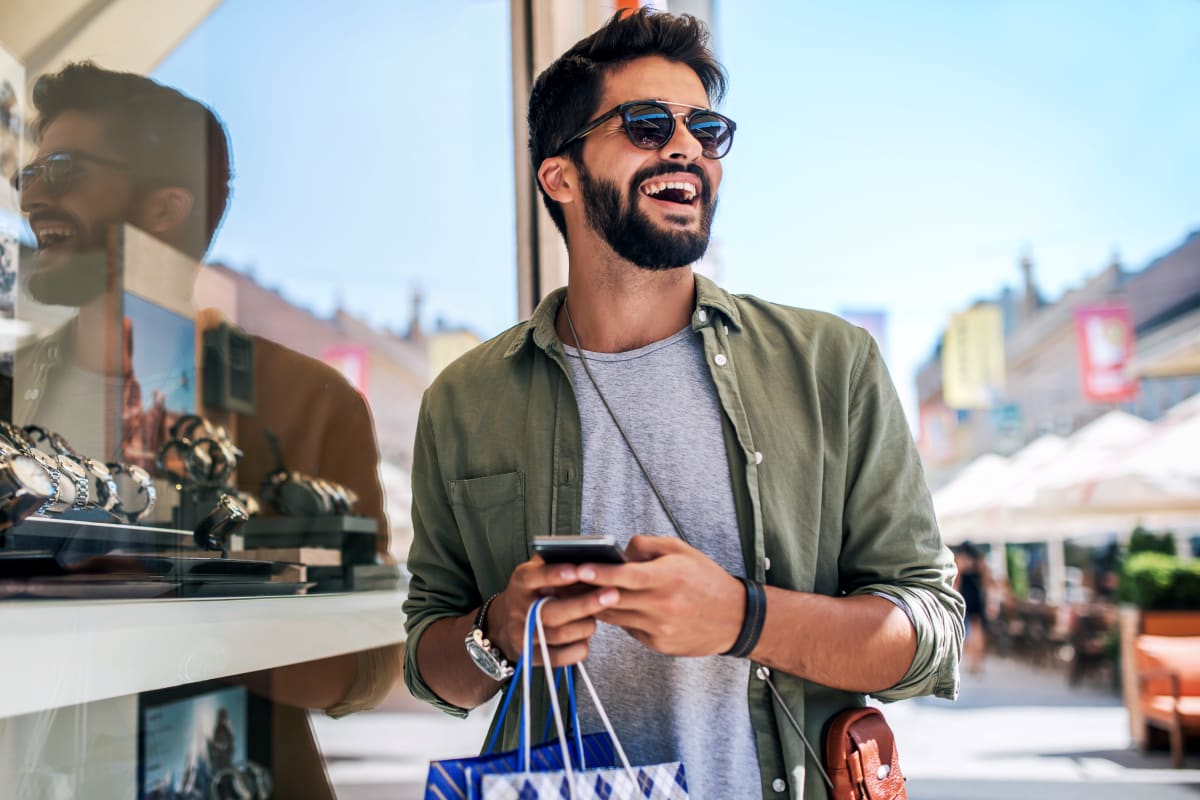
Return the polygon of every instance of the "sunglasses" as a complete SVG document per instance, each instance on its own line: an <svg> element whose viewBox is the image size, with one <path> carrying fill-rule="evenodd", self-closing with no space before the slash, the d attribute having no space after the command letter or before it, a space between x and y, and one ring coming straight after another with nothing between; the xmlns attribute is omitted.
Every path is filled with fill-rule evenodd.
<svg viewBox="0 0 1200 800"><path fill-rule="evenodd" d="M18 170L11 179L12 186L21 192L39 178L44 181L50 194L56 197L66 192L80 173L81 162L88 162L117 169L129 169L128 164L76 151L56 151Z"/></svg>
<svg viewBox="0 0 1200 800"><path fill-rule="evenodd" d="M559 155L569 146L592 132L609 119L620 115L624 129L632 144L641 149L654 150L664 148L674 135L677 117L683 117L685 127L702 146L702 154L709 159L720 159L728 153L731 146L736 125L732 120L712 110L681 103L670 103L652 100L640 100L621 104L586 125L567 139L553 155ZM691 113L671 112L669 105L680 106L691 109Z"/></svg>

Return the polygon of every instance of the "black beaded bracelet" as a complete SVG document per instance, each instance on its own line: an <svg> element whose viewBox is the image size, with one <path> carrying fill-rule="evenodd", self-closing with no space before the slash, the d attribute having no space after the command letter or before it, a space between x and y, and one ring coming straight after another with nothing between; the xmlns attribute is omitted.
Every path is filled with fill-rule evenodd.
<svg viewBox="0 0 1200 800"><path fill-rule="evenodd" d="M764 586L760 583L744 578L739 578L744 585L746 593L746 611L740 632L733 646L723 654L737 658L744 658L749 656L756 646L762 633L766 617L766 595Z"/></svg>

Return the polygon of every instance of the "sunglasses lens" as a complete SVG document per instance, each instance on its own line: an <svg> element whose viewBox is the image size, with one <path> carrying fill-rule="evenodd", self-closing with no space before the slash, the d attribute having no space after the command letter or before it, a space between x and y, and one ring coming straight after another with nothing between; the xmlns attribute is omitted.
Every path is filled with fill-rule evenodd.
<svg viewBox="0 0 1200 800"><path fill-rule="evenodd" d="M673 132L673 117L667 108L654 104L639 104L629 107L624 113L625 128L633 144L642 149L657 149L663 147L670 139Z"/></svg>
<svg viewBox="0 0 1200 800"><path fill-rule="evenodd" d="M55 154L46 159L44 176L48 186L53 191L61 191L65 189L73 176L75 168L74 159L68 154Z"/></svg>
<svg viewBox="0 0 1200 800"><path fill-rule="evenodd" d="M714 113L699 112L690 116L688 120L688 129L692 134L702 145L704 156L711 158L720 158L727 154L732 143L733 129L728 119Z"/></svg>

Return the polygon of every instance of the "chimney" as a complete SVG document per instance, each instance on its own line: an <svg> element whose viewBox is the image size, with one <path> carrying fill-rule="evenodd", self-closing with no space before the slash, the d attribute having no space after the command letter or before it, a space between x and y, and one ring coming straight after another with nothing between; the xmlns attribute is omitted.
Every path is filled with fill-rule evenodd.
<svg viewBox="0 0 1200 800"><path fill-rule="evenodd" d="M411 301L412 306L410 324L406 338L413 341L420 340L423 336L420 324L420 314L423 297L419 288L413 290Z"/></svg>
<svg viewBox="0 0 1200 800"><path fill-rule="evenodd" d="M1028 320L1043 304L1042 298L1036 284L1036 280L1034 276L1034 264L1030 253L1027 249L1021 256L1019 263L1023 278L1024 288L1018 316L1023 320Z"/></svg>

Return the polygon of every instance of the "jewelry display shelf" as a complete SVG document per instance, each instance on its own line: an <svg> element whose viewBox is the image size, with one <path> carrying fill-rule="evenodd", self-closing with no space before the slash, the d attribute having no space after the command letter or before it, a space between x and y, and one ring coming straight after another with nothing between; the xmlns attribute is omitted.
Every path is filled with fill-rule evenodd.
<svg viewBox="0 0 1200 800"><path fill-rule="evenodd" d="M14 600L0 602L0 676L0 718L9 717L348 653L402 641L404 591L371 591L335 594L229 599L167 599L98 601Z"/></svg>

